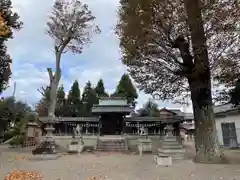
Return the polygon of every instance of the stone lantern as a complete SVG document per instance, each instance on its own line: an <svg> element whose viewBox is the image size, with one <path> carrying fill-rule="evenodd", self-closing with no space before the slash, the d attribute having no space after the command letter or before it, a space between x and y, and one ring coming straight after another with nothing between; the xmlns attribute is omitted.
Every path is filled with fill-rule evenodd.
<svg viewBox="0 0 240 180"><path fill-rule="evenodd" d="M35 122L29 122L27 125L27 137L32 137L39 138L40 137L42 132L41 133L41 129L39 125Z"/></svg>

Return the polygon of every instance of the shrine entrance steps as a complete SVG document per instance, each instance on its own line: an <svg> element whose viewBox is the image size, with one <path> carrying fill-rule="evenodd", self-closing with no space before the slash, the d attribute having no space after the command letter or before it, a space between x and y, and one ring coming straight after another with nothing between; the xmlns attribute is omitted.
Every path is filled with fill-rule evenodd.
<svg viewBox="0 0 240 180"><path fill-rule="evenodd" d="M121 136L101 136L103 137L99 137L97 143L97 151L108 152L126 152L128 151L128 147L127 142L125 138Z"/></svg>

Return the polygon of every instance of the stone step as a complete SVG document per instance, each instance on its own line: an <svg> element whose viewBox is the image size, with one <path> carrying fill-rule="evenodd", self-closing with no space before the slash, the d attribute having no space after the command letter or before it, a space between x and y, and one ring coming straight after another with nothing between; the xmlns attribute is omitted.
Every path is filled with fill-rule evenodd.
<svg viewBox="0 0 240 180"><path fill-rule="evenodd" d="M114 141L109 142L103 141L105 142L97 142L100 144L122 144L126 142L112 142Z"/></svg>
<svg viewBox="0 0 240 180"><path fill-rule="evenodd" d="M126 145L125 140L119 139L121 140L117 139L110 139L106 140L99 140L97 146L97 151L103 151L105 152L110 151L114 151L119 152L126 151L128 149Z"/></svg>
<svg viewBox="0 0 240 180"><path fill-rule="evenodd" d="M125 149L127 147L124 146L120 147L110 146L97 146L98 149Z"/></svg>
<svg viewBox="0 0 240 180"><path fill-rule="evenodd" d="M161 147L171 147L169 148L173 147L176 147L183 148L183 146L181 144L177 143L163 143L162 142Z"/></svg>
<svg viewBox="0 0 240 180"><path fill-rule="evenodd" d="M115 146L97 146L97 148L106 148L104 149L109 148L122 149L126 147L124 146L119 147Z"/></svg>
<svg viewBox="0 0 240 180"><path fill-rule="evenodd" d="M97 149L97 151L110 152L124 152L128 150L124 149Z"/></svg>
<svg viewBox="0 0 240 180"><path fill-rule="evenodd" d="M105 149L98 150L98 149L95 151L100 152L115 152L124 153L128 151L123 149L124 150L118 150L112 149L114 150L108 149L107 150Z"/></svg>
<svg viewBox="0 0 240 180"><path fill-rule="evenodd" d="M126 147L97 147L97 149L117 149L115 150L122 149L126 149Z"/></svg>
<svg viewBox="0 0 240 180"><path fill-rule="evenodd" d="M160 148L164 149L183 149L183 146L182 146L178 144L174 145L165 145Z"/></svg>
<svg viewBox="0 0 240 180"><path fill-rule="evenodd" d="M113 145L111 146L120 145L118 146L123 145L126 143L97 143L100 145Z"/></svg>
<svg viewBox="0 0 240 180"><path fill-rule="evenodd" d="M125 146L125 144L98 144L98 146Z"/></svg>
<svg viewBox="0 0 240 180"><path fill-rule="evenodd" d="M125 148L121 149L109 148L99 148L101 149L97 149L97 151L114 151L112 152L117 151L119 152L120 151L126 151L126 149Z"/></svg>
<svg viewBox="0 0 240 180"><path fill-rule="evenodd" d="M164 155L170 156L173 158L171 159L177 160L181 160L185 158L185 153L164 153ZM163 155L163 153L159 153L159 155Z"/></svg>
<svg viewBox="0 0 240 180"><path fill-rule="evenodd" d="M176 137L166 137L162 140L164 141L168 140L169 141L176 141Z"/></svg>
<svg viewBox="0 0 240 180"><path fill-rule="evenodd" d="M182 144L178 141L174 140L175 141L162 141L162 143L169 144Z"/></svg>
<svg viewBox="0 0 240 180"><path fill-rule="evenodd" d="M102 147L100 148L104 147L102 148L109 147L111 148L112 147L118 148L122 148L127 147L125 145L119 146L105 145L99 145L96 147Z"/></svg>
<svg viewBox="0 0 240 180"><path fill-rule="evenodd" d="M124 142L126 140L124 139L99 139L100 142L112 142L110 141L115 142Z"/></svg>
<svg viewBox="0 0 240 180"><path fill-rule="evenodd" d="M162 144L180 144L180 142L179 142L175 140L176 141L162 141Z"/></svg>
<svg viewBox="0 0 240 180"><path fill-rule="evenodd" d="M157 151L160 152L164 154L167 153L185 153L185 149L162 149L162 148Z"/></svg>
<svg viewBox="0 0 240 180"><path fill-rule="evenodd" d="M114 143L98 143L98 145L108 145L115 146L119 145L117 146L124 145L126 143L120 143L122 144L116 143L118 144Z"/></svg>
<svg viewBox="0 0 240 180"><path fill-rule="evenodd" d="M122 148L120 147L125 147L124 143L123 145L96 145L99 147L117 147Z"/></svg>

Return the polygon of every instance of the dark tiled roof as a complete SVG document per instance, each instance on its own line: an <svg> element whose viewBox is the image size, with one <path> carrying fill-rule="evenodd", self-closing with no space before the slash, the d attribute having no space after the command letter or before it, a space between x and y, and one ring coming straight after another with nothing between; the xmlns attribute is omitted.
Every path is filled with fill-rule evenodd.
<svg viewBox="0 0 240 180"><path fill-rule="evenodd" d="M193 113L183 113L183 116L185 120L190 120L194 119L194 117Z"/></svg>
<svg viewBox="0 0 240 180"><path fill-rule="evenodd" d="M183 112L179 109L168 109L168 110L173 112L178 115L182 116Z"/></svg>
<svg viewBox="0 0 240 180"><path fill-rule="evenodd" d="M129 113L133 112L133 109L128 105L122 106L124 105L119 106L121 105L109 106L111 105L107 106L106 105L104 106L97 106L95 105L92 109L92 113L96 113L109 112L124 112Z"/></svg>
<svg viewBox="0 0 240 180"><path fill-rule="evenodd" d="M227 112L237 110L239 109L239 107L235 107L233 104L229 103L225 104L219 105L213 107L213 110L215 114Z"/></svg>
<svg viewBox="0 0 240 180"><path fill-rule="evenodd" d="M116 97L112 96L114 97L100 97L100 100L126 100L126 98L122 97Z"/></svg>
<svg viewBox="0 0 240 180"><path fill-rule="evenodd" d="M166 108L163 108L159 110L159 113L163 111L166 111L172 114L177 114L171 110Z"/></svg>
<svg viewBox="0 0 240 180"><path fill-rule="evenodd" d="M171 112L177 115L178 116L180 116L187 120L194 119L193 113L185 113L183 112L179 109L163 109L165 108L161 109L162 110L166 110Z"/></svg>
<svg viewBox="0 0 240 180"><path fill-rule="evenodd" d="M97 122L99 118L97 117L56 117L55 120L55 122L83 122L90 121L94 122L95 121ZM48 122L49 118L47 117L39 117L39 121L45 123L43 122Z"/></svg>
<svg viewBox="0 0 240 180"><path fill-rule="evenodd" d="M160 117L151 117L145 116L147 117L129 117L125 118L125 121L133 122L136 121L143 121L147 122L148 120L148 122L152 121L159 122L173 122L182 121L184 120L183 117L179 116L173 116L164 118Z"/></svg>

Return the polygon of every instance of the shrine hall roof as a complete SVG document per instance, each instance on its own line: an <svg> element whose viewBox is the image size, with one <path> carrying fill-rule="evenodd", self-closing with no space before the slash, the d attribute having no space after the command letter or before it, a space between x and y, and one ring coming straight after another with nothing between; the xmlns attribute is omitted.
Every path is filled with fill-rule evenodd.
<svg viewBox="0 0 240 180"><path fill-rule="evenodd" d="M184 118L180 116L176 116L166 117L162 118L164 117L148 117L150 116L143 117L139 117L135 116L137 117L129 117L125 118L125 121L132 122L137 122L135 121L144 122L142 121L147 122L153 122L151 121L158 122L162 122L164 123L167 122L165 123L170 122L168 123L175 122L179 122L184 121Z"/></svg>
<svg viewBox="0 0 240 180"><path fill-rule="evenodd" d="M63 122L89 122L87 121L92 122L98 122L99 118L100 117L56 117L54 122L56 123ZM48 122L48 119L50 118L46 117L39 117L39 121L43 123Z"/></svg>
<svg viewBox="0 0 240 180"><path fill-rule="evenodd" d="M116 112L129 113L133 112L133 108L132 108L128 105L106 105L102 106L98 105L94 105L92 108L92 113L107 113Z"/></svg>

